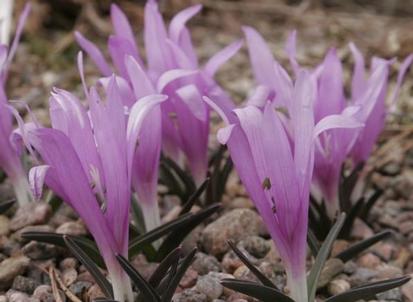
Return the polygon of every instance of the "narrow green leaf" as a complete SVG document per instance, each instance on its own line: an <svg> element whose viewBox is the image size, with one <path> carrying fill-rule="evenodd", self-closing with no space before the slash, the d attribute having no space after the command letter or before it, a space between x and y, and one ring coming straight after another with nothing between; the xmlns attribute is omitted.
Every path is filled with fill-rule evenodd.
<svg viewBox="0 0 413 302"><path fill-rule="evenodd" d="M161 301L159 296L154 289L142 276L129 262L127 259L120 255L115 256L122 267L131 279L132 281L140 291L144 297L145 301L152 302L159 302Z"/></svg>
<svg viewBox="0 0 413 302"><path fill-rule="evenodd" d="M406 283L411 279L408 275L403 277L395 278L393 279L376 282L354 288L350 290L332 297L328 298L325 302L343 302L363 300L373 300L376 298L376 294L387 291L394 288L401 286Z"/></svg>
<svg viewBox="0 0 413 302"><path fill-rule="evenodd" d="M178 286L180 281L191 264L197 251L196 247L195 249L184 258L182 262L179 266L171 281L170 281L168 286L165 292L162 296L162 302L168 302L172 301L173 294L175 293L176 289Z"/></svg>
<svg viewBox="0 0 413 302"><path fill-rule="evenodd" d="M345 239L349 237L353 228L353 227L355 220L359 215L363 207L364 203L364 198L360 198L354 205L350 206L346 212L346 218L344 222L340 232L338 236L338 238Z"/></svg>
<svg viewBox="0 0 413 302"><path fill-rule="evenodd" d="M144 234L130 241L129 248L129 255L130 257L135 255L142 250L143 246L149 243L153 242L179 228L186 223L191 219L192 215L190 212L186 214L182 215L175 219L156 228L151 231Z"/></svg>
<svg viewBox="0 0 413 302"><path fill-rule="evenodd" d="M348 261L356 256L376 243L392 235L392 231L387 230L379 233L371 237L357 243L348 248L337 255L335 257L343 261L344 262Z"/></svg>
<svg viewBox="0 0 413 302"><path fill-rule="evenodd" d="M331 229L326 239L323 243L316 258L307 280L309 301L314 301L316 293L317 285L322 269L328 257L333 243L337 237L342 227L346 216L344 212L338 217L337 221Z"/></svg>
<svg viewBox="0 0 413 302"><path fill-rule="evenodd" d="M182 208L179 215L180 216L190 211L192 207L206 189L210 181L210 180L208 177L197 189L189 198Z"/></svg>
<svg viewBox="0 0 413 302"><path fill-rule="evenodd" d="M313 256L316 257L319 251L320 247L320 245L317 239L317 238L310 228L308 229L307 238L307 242L309 246Z"/></svg>
<svg viewBox="0 0 413 302"><path fill-rule="evenodd" d="M339 196L340 208L343 210L351 208L351 196L360 174L364 166L364 162L356 166L349 176L345 177L342 174L342 179L340 184L339 187ZM344 171L343 167L341 171Z"/></svg>
<svg viewBox="0 0 413 302"><path fill-rule="evenodd" d="M92 275L104 294L108 297L113 299L113 290L111 285L106 278L102 273L99 268L93 261L82 249L70 236L64 234L63 238L66 245L75 257L84 265L91 275Z"/></svg>
<svg viewBox="0 0 413 302"><path fill-rule="evenodd" d="M280 291L279 290L276 285L261 272L255 265L251 263L248 259L236 246L233 242L229 240L227 242L233 251L248 268L258 279L263 285L273 288L278 291Z"/></svg>
<svg viewBox="0 0 413 302"><path fill-rule="evenodd" d="M21 235L21 237L27 240L32 240L47 243L66 248L66 244L63 238L65 235L51 232L38 232L32 231L34 232L26 232ZM81 236L71 236L71 239L77 243L88 255L94 262L102 268L106 268L105 264L95 243L91 240L85 237Z"/></svg>
<svg viewBox="0 0 413 302"><path fill-rule="evenodd" d="M181 249L182 248L178 247L165 257L162 262L158 265L156 269L152 274L149 280L149 284L155 288L157 287L169 269L174 263L178 263L181 253Z"/></svg>
<svg viewBox="0 0 413 302"><path fill-rule="evenodd" d="M380 189L377 188L373 194L369 197L367 201L364 205L359 215L361 219L366 220L367 220L369 213L372 208L376 203L382 195L384 192L384 190Z"/></svg>
<svg viewBox="0 0 413 302"><path fill-rule="evenodd" d="M210 206L195 213L191 214L191 216L185 223L181 224L179 228L177 228L171 233L167 236L158 250L157 259L159 261L165 257L168 254L175 248L181 244L181 243L191 231L216 212L220 209L220 205L216 204Z"/></svg>
<svg viewBox="0 0 413 302"><path fill-rule="evenodd" d="M282 302L294 302L294 300L279 291L278 291L271 287L269 287L248 281L243 280L231 279L224 279L220 282L223 286L257 299L263 302L275 302L273 301Z"/></svg>

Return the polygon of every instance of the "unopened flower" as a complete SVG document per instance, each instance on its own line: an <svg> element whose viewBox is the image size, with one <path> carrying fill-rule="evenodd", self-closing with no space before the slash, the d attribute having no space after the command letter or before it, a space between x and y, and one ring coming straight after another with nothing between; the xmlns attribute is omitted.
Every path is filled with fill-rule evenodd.
<svg viewBox="0 0 413 302"><path fill-rule="evenodd" d="M309 197L311 181L313 172L315 143L319 135L331 128L343 128L361 127L353 118L342 115L327 116L315 125L313 110L316 94L316 82L309 72L302 70L292 87L288 112L289 123L285 123L285 113L280 112L271 100L271 95L258 91L258 95L265 98L257 103L258 97L253 98L259 106L251 104L239 109L234 109L232 116L226 115L213 100L206 100L222 117L228 126L218 131L218 138L221 143L227 145L233 162L242 182L259 212L278 250L286 268L288 283L293 299L298 302L307 302L306 259Z"/></svg>
<svg viewBox="0 0 413 302"><path fill-rule="evenodd" d="M10 48L5 44L0 44L0 168L4 170L13 185L17 200L21 204L29 202L31 197L25 170L22 165L20 148L14 144L11 139L13 131L13 117L9 105L7 95L5 89L8 71L8 69L15 53L24 25L30 10L30 6L26 5L18 23L15 36ZM0 20L0 39L1 43L7 43L8 39L11 15L3 15L3 20ZM11 14L11 8L12 2L6 1L5 5L2 9L2 13Z"/></svg>
<svg viewBox="0 0 413 302"><path fill-rule="evenodd" d="M159 105L167 97L159 95L150 95L139 100L130 108L129 117L125 113L116 77L112 76L105 89L105 98L101 98L96 87L92 87L87 94L89 113L74 95L64 90L55 89L50 100L50 112L53 128L40 128L29 130L27 135L29 143L40 155L45 164L30 169L30 182L37 198L42 194L43 182L74 209L84 221L94 238L105 261L112 283L115 299L119 301L133 301L131 285L127 276L114 257L118 254L128 257L129 219L133 159L139 146L138 140L144 121Z"/></svg>
<svg viewBox="0 0 413 302"><path fill-rule="evenodd" d="M146 66L140 56L135 38L128 20L116 5L112 5L111 12L114 34L108 39L108 49L114 66L118 74L125 79L127 84L132 85L131 65L136 64L132 68L139 69L157 92L168 95L168 100L162 104L162 149L166 156L170 157L179 163L182 159L182 153L196 183L200 184L206 178L208 157L207 159L209 126L209 109L202 100L203 95L215 98L228 113L234 107L229 97L217 84L213 78L218 68L236 53L242 44L238 41L228 46L211 58L204 66L200 66L190 38L190 33L185 24L202 9L200 5L190 7L177 14L171 21L167 29L159 11L157 1L149 0L145 7L144 38L147 62ZM101 71L102 75L107 76L111 74L112 69L98 48L79 33L75 33L77 40L80 45L89 55ZM135 93L142 89L139 82L133 89Z"/></svg>
<svg viewBox="0 0 413 302"><path fill-rule="evenodd" d="M317 141L317 147L315 151L315 164L313 181L315 194L320 194L325 201L330 215L334 216L338 210L338 189L342 167L345 161L351 157L355 166L366 160L384 125L386 113L385 98L387 89L389 68L392 62L381 59L373 58L370 78L366 78L364 67L364 58L352 43L350 47L356 62L352 82L352 90L351 97L347 99L344 92L344 86L342 64L336 53L336 49L331 49L327 54L323 62L311 72L316 82L316 97L314 105L314 117L316 123L328 115L340 114L351 116L363 124L364 128L344 129L332 129L323 133ZM288 110L291 106L292 84L286 71L273 57L263 38L254 29L246 27L244 31L246 35L253 70L257 82L270 90L274 104L280 108L284 108ZM296 35L294 31L289 37L286 48L293 71L296 76L300 68L296 58ZM393 101L397 96L399 88L405 73L413 58L409 56L404 62L401 67L395 92L392 97Z"/></svg>

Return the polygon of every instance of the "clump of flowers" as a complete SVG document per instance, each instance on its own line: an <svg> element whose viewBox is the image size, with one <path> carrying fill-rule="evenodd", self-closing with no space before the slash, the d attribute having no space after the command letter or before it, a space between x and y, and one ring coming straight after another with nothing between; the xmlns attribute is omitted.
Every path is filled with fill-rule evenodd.
<svg viewBox="0 0 413 302"><path fill-rule="evenodd" d="M132 291L130 281L116 259L116 255L128 256L129 224L129 215L133 161L135 155L141 128L148 115L160 105L167 97L160 95L149 95L138 100L131 108L128 117L125 113L120 90L115 76L109 79L103 98L98 94L98 87L94 86L85 94L89 105L89 113L77 97L66 91L55 88L50 99L50 114L53 128L37 128L26 131L27 139L30 145L39 153L44 164L30 169L30 181L36 197L41 197L43 182L75 210L84 221L95 240L105 262L111 281L115 298L119 301L132 301Z"/></svg>
<svg viewBox="0 0 413 302"><path fill-rule="evenodd" d="M13 119L12 110L10 107L6 91L6 83L8 74L8 70L17 48L24 25L30 10L30 5L26 5L24 10L19 20L14 38L10 47L7 44L9 39L10 21L12 10L12 2L6 1L3 12L3 19L0 23L0 147L0 166L5 172L13 185L16 197L20 205L27 203L31 200L31 196L27 180L27 176L21 160L22 152L21 146L12 140L12 134L14 129L13 124Z"/></svg>
<svg viewBox="0 0 413 302"><path fill-rule="evenodd" d="M390 66L394 62L378 58L372 58L370 75L366 77L364 58L354 44L349 44L355 62L351 88L351 95L346 97L344 91L343 68L335 49L330 49L323 62L311 71L312 75L316 82L316 96L313 113L315 121L318 122L328 115L341 114L348 116L352 116L365 126L361 128L347 129L332 129L324 132L317 140L315 151L315 164L313 180L313 194L322 198L325 202L327 211L332 219L340 211L339 204L339 189L342 167L347 159L351 159L354 167L364 163L369 156L379 135L384 127L385 119L388 111L385 104ZM280 108L288 108L292 93L292 85L285 70L273 57L264 40L252 28L244 28L255 78L258 83L264 86L272 92L273 102ZM296 33L292 32L288 39L286 49L293 70L296 76L301 68L296 59ZM398 77L397 84L391 97L390 103L395 103L404 76L413 59L412 55L405 59L401 66Z"/></svg>

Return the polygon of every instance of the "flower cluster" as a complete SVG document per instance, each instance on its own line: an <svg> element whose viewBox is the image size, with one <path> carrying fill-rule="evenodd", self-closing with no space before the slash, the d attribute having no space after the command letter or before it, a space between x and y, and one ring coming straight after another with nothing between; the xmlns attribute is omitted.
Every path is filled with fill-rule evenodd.
<svg viewBox="0 0 413 302"><path fill-rule="evenodd" d="M306 270L309 194L321 194L332 217L338 212L338 189L343 163L350 159L355 166L367 160L384 125L387 110L385 103L391 61L374 57L367 77L364 58L354 44L350 44L354 65L350 96L345 96L342 64L335 49L329 50L322 63L311 70L300 66L296 58L296 33L290 34L286 48L293 72L292 77L274 58L264 40L257 31L249 27L243 28L257 85L254 92L243 106L236 108L230 97L214 79L215 72L241 48L242 42L236 41L210 58L204 66L199 64L186 23L201 10L197 4L178 13L166 27L155 0L148 0L145 7L144 34L146 61L141 57L132 27L123 12L114 4L111 8L111 17L114 33L108 38L107 49L112 62L108 63L102 51L79 32L75 33L77 42L99 69L101 76L95 85L87 87L83 70L83 52L78 53L78 66L84 90L84 101L68 91L54 88L49 99L50 129L36 123L23 125L19 116L8 104L5 89L8 67L13 56L28 12L28 5L20 20L12 46L0 45L0 165L16 188L16 194L21 204L29 199L27 177L20 160L23 142L39 163L28 172L33 198L40 199L44 184L74 209L85 222L95 240L106 265L112 284L115 299L119 301L133 301L132 286L115 256L128 257L131 198L136 193L147 231L160 226L157 191L161 153L173 160L183 169L187 168L198 186L202 184L208 173L208 142L211 110L217 112L227 125L217 133L219 142L227 146L238 175L266 225L285 265L291 296L296 302L308 302ZM390 99L392 104L396 101L401 83L413 57L409 56L401 65L395 89ZM19 121L19 128L13 131L12 111Z"/></svg>

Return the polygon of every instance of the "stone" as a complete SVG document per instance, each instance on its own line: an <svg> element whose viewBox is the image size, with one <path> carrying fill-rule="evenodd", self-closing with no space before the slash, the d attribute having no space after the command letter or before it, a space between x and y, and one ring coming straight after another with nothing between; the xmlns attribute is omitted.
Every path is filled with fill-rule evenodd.
<svg viewBox="0 0 413 302"><path fill-rule="evenodd" d="M87 296L88 296L90 301L92 301L96 299L97 298L101 298L105 297L105 296L98 285L96 283L89 288L87 292Z"/></svg>
<svg viewBox="0 0 413 302"><path fill-rule="evenodd" d="M39 285L37 281L31 278L29 278L22 276L16 276L14 280L12 285L12 289L29 294L32 294L38 285Z"/></svg>
<svg viewBox="0 0 413 302"><path fill-rule="evenodd" d="M87 234L87 230L83 223L76 221L68 221L70 222L66 222L61 225L56 229L56 233L68 235L78 236L85 235Z"/></svg>
<svg viewBox="0 0 413 302"><path fill-rule="evenodd" d="M77 270L73 268L70 268L63 270L62 275L61 273L63 283L67 286L69 286L75 282L77 280L78 274Z"/></svg>
<svg viewBox="0 0 413 302"><path fill-rule="evenodd" d="M22 275L28 266L30 261L27 257L23 256L18 256L16 257L8 258L0 263L0 290L8 288L13 282L14 278L18 275Z"/></svg>
<svg viewBox="0 0 413 302"><path fill-rule="evenodd" d="M54 302L55 300L54 295L53 297L52 289L50 285L39 285L35 290L33 294L33 297L38 299L42 302Z"/></svg>
<svg viewBox="0 0 413 302"><path fill-rule="evenodd" d="M183 291L174 295L173 297L173 301L176 302L208 302L208 298L207 295L196 290L196 289L191 288Z"/></svg>
<svg viewBox="0 0 413 302"><path fill-rule="evenodd" d="M44 243L42 242L32 241L22 247L22 252L28 257L31 259L36 260L44 260L52 258L56 255L56 246L51 244Z"/></svg>
<svg viewBox="0 0 413 302"><path fill-rule="evenodd" d="M353 225L352 234L353 237L359 239L366 239L374 235L374 233L372 229L362 220L358 218L356 218Z"/></svg>
<svg viewBox="0 0 413 302"><path fill-rule="evenodd" d="M243 265L243 263L235 253L231 250L232 251L227 252L222 259L222 266L225 271L229 273L233 273L237 268Z"/></svg>
<svg viewBox="0 0 413 302"><path fill-rule="evenodd" d="M356 271L350 276L349 281L352 287L359 286L360 284L364 284L371 280L372 279L377 276L378 273L374 270L366 268L361 267L357 267Z"/></svg>
<svg viewBox="0 0 413 302"><path fill-rule="evenodd" d="M66 258L61 261L59 266L61 270L69 269L72 268L76 268L78 265L78 261L77 259L72 257L67 257L69 258Z"/></svg>
<svg viewBox="0 0 413 302"><path fill-rule="evenodd" d="M321 288L325 286L336 276L344 271L344 263L340 260L336 258L331 258L326 261L326 262L321 272L318 282L317 288Z"/></svg>
<svg viewBox="0 0 413 302"><path fill-rule="evenodd" d="M376 267L382 263L381 259L372 253L366 253L359 258L357 262L361 267L369 268L372 269Z"/></svg>
<svg viewBox="0 0 413 302"><path fill-rule="evenodd" d="M413 301L413 279L410 280L410 281L405 284L401 287L401 291L404 298L404 301Z"/></svg>
<svg viewBox="0 0 413 302"><path fill-rule="evenodd" d="M227 240L239 241L247 236L256 236L264 232L265 228L261 219L255 211L248 209L235 209L229 212L228 212L208 225L203 231L201 242L208 254L217 255L221 255L228 251L229 247L227 243Z"/></svg>
<svg viewBox="0 0 413 302"><path fill-rule="evenodd" d="M29 242L29 240L22 238L22 234L28 232L54 232L54 228L48 225L30 225L22 228L13 234L12 237L13 238L19 242L24 244L25 243Z"/></svg>
<svg viewBox="0 0 413 302"><path fill-rule="evenodd" d="M10 222L8 217L4 215L0 215L0 236L4 235L8 235L10 231Z"/></svg>
<svg viewBox="0 0 413 302"><path fill-rule="evenodd" d="M69 286L69 290L78 297L81 298L83 298L83 297L88 290L92 285L92 283L87 281L77 281L75 282ZM86 299L82 299L84 300Z"/></svg>
<svg viewBox="0 0 413 302"><path fill-rule="evenodd" d="M195 259L193 263L192 264L192 268L200 275L204 275L212 271L218 272L221 271L221 265L219 261L213 256L200 252L198 252L195 257Z"/></svg>
<svg viewBox="0 0 413 302"><path fill-rule="evenodd" d="M233 276L228 274L215 272L211 272L206 275L202 276L201 275L198 279L195 287L200 293L204 293L210 300L217 299L222 295L224 291L223 285L219 282L223 279L228 278L233 278Z"/></svg>
<svg viewBox="0 0 413 302"><path fill-rule="evenodd" d="M195 285L197 280L198 275L197 271L191 268L189 268L185 273L183 277L180 281L179 286L184 289L189 288Z"/></svg>
<svg viewBox="0 0 413 302"><path fill-rule="evenodd" d="M329 294L333 296L339 294L340 294L350 289L351 287L350 283L346 280L342 279L333 279L328 285L328 290Z"/></svg>
<svg viewBox="0 0 413 302"><path fill-rule="evenodd" d="M52 211L51 206L44 202L32 202L19 207L15 214L10 223L10 227L12 231L16 231L26 226L30 225L34 225L45 224L45 223L51 215Z"/></svg>
<svg viewBox="0 0 413 302"><path fill-rule="evenodd" d="M12 289L7 292L6 295L8 299L8 302L30 302L30 300L29 296L25 293L17 291Z"/></svg>
<svg viewBox="0 0 413 302"><path fill-rule="evenodd" d="M238 248L242 247L250 254L255 257L259 259L264 257L269 251L271 248L271 243L270 243L266 240L258 236L249 236L239 242L237 245Z"/></svg>

